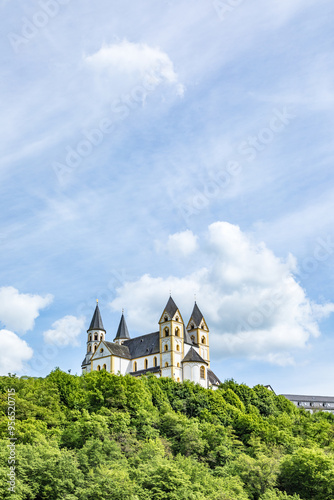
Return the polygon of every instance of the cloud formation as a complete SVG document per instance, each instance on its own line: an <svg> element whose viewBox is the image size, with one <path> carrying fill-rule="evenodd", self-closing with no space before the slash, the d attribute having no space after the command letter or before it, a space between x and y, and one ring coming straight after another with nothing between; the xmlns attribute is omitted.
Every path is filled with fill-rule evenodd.
<svg viewBox="0 0 334 500"><path fill-rule="evenodd" d="M80 317L78 318L74 316L68 315L56 321L52 324L52 328L44 332L43 336L46 343L60 346L64 346L71 345L75 346L79 345L78 337L85 329L85 317Z"/></svg>
<svg viewBox="0 0 334 500"><path fill-rule="evenodd" d="M26 342L19 338L14 332L4 329L0 331L0 341L1 345L0 356L0 375L6 375L9 373L22 372L25 362L32 358L33 351Z"/></svg>
<svg viewBox="0 0 334 500"><path fill-rule="evenodd" d="M0 288L0 321L2 325L9 329L14 330L18 333L23 334L34 327L35 320L39 315L41 310L50 305L53 299L52 295L49 294L45 296L21 293L15 288L11 286Z"/></svg>
<svg viewBox="0 0 334 500"><path fill-rule="evenodd" d="M184 87L179 81L172 62L168 55L157 47L151 47L144 43L134 43L124 40L116 43L102 46L98 51L91 55L83 57L88 67L92 68L105 84L112 83L112 87L116 87L119 79L123 91L129 87L141 83L149 89L153 89L159 85L164 83L175 86L178 95L183 95Z"/></svg>
<svg viewBox="0 0 334 500"><path fill-rule="evenodd" d="M242 232L238 226L225 222L215 222L209 226L206 236L196 254L198 262L202 262L195 271L180 278L173 276L156 278L146 275L135 281L127 282L117 290L118 296L111 304L112 309L119 311L123 304L127 304L127 320L130 328L149 332L155 327L170 290L182 313L191 313L194 292L197 292L198 303L211 329L211 341L212 351L215 357L242 357L261 360L280 365L292 364L294 350L308 347L308 340L320 336L319 321L334 311L334 303L316 304L309 299L303 289L294 277L297 267L296 259L290 254L285 260L277 257L265 244L253 241L252 237ZM178 234L170 236L169 241L183 241ZM188 317L184 317L184 321L188 322Z"/></svg>

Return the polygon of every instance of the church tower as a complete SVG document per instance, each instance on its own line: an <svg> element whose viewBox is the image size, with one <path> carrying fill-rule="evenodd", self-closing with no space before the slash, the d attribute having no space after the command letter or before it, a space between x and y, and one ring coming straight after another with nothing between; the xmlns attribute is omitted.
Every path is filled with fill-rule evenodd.
<svg viewBox="0 0 334 500"><path fill-rule="evenodd" d="M161 375L163 377L169 377L177 381L182 381L182 367L181 362L184 355L184 325L182 317L179 310L171 296L170 297L160 319L159 324L160 361Z"/></svg>
<svg viewBox="0 0 334 500"><path fill-rule="evenodd" d="M105 340L105 336L106 332L104 328L97 300L96 307L91 321L89 329L87 331L88 335L87 346L87 354L90 353L90 354L94 353L98 345L101 340Z"/></svg>
<svg viewBox="0 0 334 500"><path fill-rule="evenodd" d="M122 310L122 314L116 336L113 341L113 342L122 345L125 340L129 340L131 338L130 337L127 325L125 320L124 313Z"/></svg>
<svg viewBox="0 0 334 500"><path fill-rule="evenodd" d="M197 305L196 301L189 321L187 327L188 334L190 337L193 343L199 347L199 354L208 364L210 367L209 350L209 329L201 312Z"/></svg>

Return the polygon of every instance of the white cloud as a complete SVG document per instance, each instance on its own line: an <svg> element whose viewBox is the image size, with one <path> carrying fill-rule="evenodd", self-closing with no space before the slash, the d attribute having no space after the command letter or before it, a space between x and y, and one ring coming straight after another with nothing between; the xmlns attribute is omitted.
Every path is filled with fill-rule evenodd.
<svg viewBox="0 0 334 500"><path fill-rule="evenodd" d="M120 88L123 92L133 86L141 83L145 85L149 88L154 88L163 83L175 86L178 94L182 95L184 91L184 87L180 84L172 62L167 54L158 48L142 43L132 43L126 40L109 45L103 45L100 50L89 56L83 57L86 63L95 70L96 74L105 79L104 84L108 84L112 83L113 91L120 83Z"/></svg>
<svg viewBox="0 0 334 500"><path fill-rule="evenodd" d="M33 356L33 351L26 342L21 339L14 333L8 330L0 330L0 341L1 345L0 356L0 374L3 375L10 373L22 372L24 368L24 362L28 361Z"/></svg>
<svg viewBox="0 0 334 500"><path fill-rule="evenodd" d="M15 287L0 287L0 322L7 328L14 330L19 333L24 333L34 327L35 319L39 316L40 310L50 305L53 299L52 295L49 294L44 297L36 295L20 293Z"/></svg>
<svg viewBox="0 0 334 500"><path fill-rule="evenodd" d="M334 304L316 304L311 301L292 275L297 268L296 259L290 254L285 261L279 258L263 243L258 243L241 231L239 227L226 222L216 222L209 226L206 241L198 251L198 256L205 264L192 273L180 278L173 276L165 278L154 278L146 274L136 281L126 283L117 290L118 296L110 305L115 311L127 304L127 320L130 328L147 332L157 327L157 322L170 290L183 315L183 319L187 323L191 311L194 291L197 293L197 301L211 329L211 347L215 357L247 357L281 365L293 364L293 350L307 348L309 339L320 335L318 320L334 312Z"/></svg>
<svg viewBox="0 0 334 500"><path fill-rule="evenodd" d="M56 321L52 325L52 329L48 330L43 333L44 339L46 343L53 344L61 346L72 345L79 345L78 337L84 331L85 319L84 317L78 317L68 315Z"/></svg>
<svg viewBox="0 0 334 500"><path fill-rule="evenodd" d="M159 251L167 251L173 258L180 257L187 257L194 253L197 248L197 241L198 237L190 230L185 230L187 231L180 232L170 235L169 235L167 243L162 241L156 241L156 249Z"/></svg>

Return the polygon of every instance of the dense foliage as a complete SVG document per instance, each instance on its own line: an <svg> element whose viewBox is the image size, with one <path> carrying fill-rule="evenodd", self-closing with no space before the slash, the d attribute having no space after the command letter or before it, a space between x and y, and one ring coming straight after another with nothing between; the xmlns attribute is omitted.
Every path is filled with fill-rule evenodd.
<svg viewBox="0 0 334 500"><path fill-rule="evenodd" d="M104 371L91 373L84 376L73 376L57 369L44 379L8 377L0 377L1 404L0 439L0 491L3 499L24 500L106 500L290 500L295 499L334 500L334 415L323 413L312 415L298 409L282 396L277 396L262 386L251 388L227 380L217 391L207 390L190 382L178 383L166 378L158 379L153 376L136 379L130 376L115 376ZM16 484L15 493L8 492L8 389L15 389Z"/></svg>

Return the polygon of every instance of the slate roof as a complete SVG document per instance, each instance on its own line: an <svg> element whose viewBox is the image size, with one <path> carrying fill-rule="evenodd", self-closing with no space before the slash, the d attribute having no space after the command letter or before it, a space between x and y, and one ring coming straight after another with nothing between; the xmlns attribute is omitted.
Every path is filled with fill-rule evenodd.
<svg viewBox="0 0 334 500"><path fill-rule="evenodd" d="M184 324L183 326L184 338L184 342L188 344L193 345L193 343L190 337L190 335L188 331L185 326Z"/></svg>
<svg viewBox="0 0 334 500"><path fill-rule="evenodd" d="M124 341L123 346L126 346L128 348L131 358L143 357L151 354L160 353L159 331L152 333Z"/></svg>
<svg viewBox="0 0 334 500"><path fill-rule="evenodd" d="M102 320L99 308L97 303L91 322L88 330L101 330L105 331Z"/></svg>
<svg viewBox="0 0 334 500"><path fill-rule="evenodd" d="M146 373L155 373L160 372L160 366L156 366L158 367L153 367L141 370L134 372L130 372L131 375L133 375L137 376L142 375Z"/></svg>
<svg viewBox="0 0 334 500"><path fill-rule="evenodd" d="M195 302L193 310L191 316L194 322L196 327L199 327L201 322L203 318L203 316L197 305L197 303Z"/></svg>
<svg viewBox="0 0 334 500"><path fill-rule="evenodd" d="M130 337L129 333L125 319L124 314L122 314L121 318L117 332L115 339L130 339Z"/></svg>
<svg viewBox="0 0 334 500"><path fill-rule="evenodd" d="M165 311L166 311L168 315L169 315L172 319L175 314L178 308L175 303L171 296L170 296L166 306L164 310Z"/></svg>
<svg viewBox="0 0 334 500"><path fill-rule="evenodd" d="M334 397L316 396L299 395L281 394L283 396L291 401L302 402L313 402L334 403Z"/></svg>
<svg viewBox="0 0 334 500"><path fill-rule="evenodd" d="M220 385L221 383L221 382L215 374L209 369L207 369L207 373L208 377L209 385Z"/></svg>
<svg viewBox="0 0 334 500"><path fill-rule="evenodd" d="M195 350L192 346L190 349L184 358L183 357L182 363L187 362L198 362L208 364Z"/></svg>
<svg viewBox="0 0 334 500"><path fill-rule="evenodd" d="M124 345L121 345L106 341L104 342L113 355L124 358L129 359L131 359L131 354L130 356L129 348L123 344Z"/></svg>

